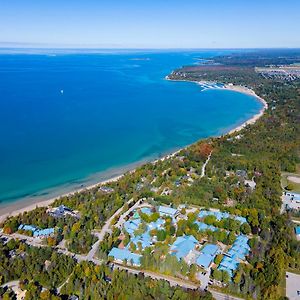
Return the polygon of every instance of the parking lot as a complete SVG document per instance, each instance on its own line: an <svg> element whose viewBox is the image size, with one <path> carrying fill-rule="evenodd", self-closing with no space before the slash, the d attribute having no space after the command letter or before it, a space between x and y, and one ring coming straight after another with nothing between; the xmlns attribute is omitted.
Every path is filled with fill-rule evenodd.
<svg viewBox="0 0 300 300"><path fill-rule="evenodd" d="M296 299L300 300L300 275L288 272L286 272L286 295L289 299L290 300L296 300Z"/></svg>

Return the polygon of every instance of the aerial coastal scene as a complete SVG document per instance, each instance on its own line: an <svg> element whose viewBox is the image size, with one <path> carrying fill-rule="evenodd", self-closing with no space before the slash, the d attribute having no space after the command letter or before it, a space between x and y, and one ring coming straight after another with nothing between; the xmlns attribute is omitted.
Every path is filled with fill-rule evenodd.
<svg viewBox="0 0 300 300"><path fill-rule="evenodd" d="M289 0L283 7L281 1L241 3L233 0L207 3L173 1L171 5L155 1L142 3L135 1L107 3L90 0L85 2L49 1L42 2L13 0L4 4L0 12L0 26L7 29L0 33L0 260L0 299L162 299L226 299L230 300L249 299L291 300L300 299L300 68L299 3Z"/></svg>

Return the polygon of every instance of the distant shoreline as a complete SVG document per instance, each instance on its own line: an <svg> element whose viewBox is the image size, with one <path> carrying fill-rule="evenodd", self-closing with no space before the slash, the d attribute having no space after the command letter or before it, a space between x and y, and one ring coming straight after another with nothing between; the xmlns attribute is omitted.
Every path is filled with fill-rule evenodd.
<svg viewBox="0 0 300 300"><path fill-rule="evenodd" d="M24 200L25 201L20 200L7 205L8 206L0 206L0 223L4 221L7 217L11 216L15 216L19 214L24 212L33 210L38 207L47 207L54 203L53 202L62 197L70 196L83 191L90 190L96 187L99 187L108 183L117 181L124 176L125 172L124 169L122 174L112 177L84 187L67 192L49 199L41 200L36 202L36 199ZM268 106L267 102L262 98L257 95L254 91L248 88L242 86L232 85L227 84L223 87L217 88L243 93L254 97L258 100L263 104L263 108L256 114L249 119L228 132L219 136L230 135L236 133L240 131L248 125L253 124L260 118L261 118ZM152 161L154 163L160 160L163 160L172 156L173 156L183 149L188 147L191 145L188 145L179 149ZM214 82L206 81L199 81L177 80L170 79L166 76L166 80L174 81L178 81L193 82L199 84L210 84ZM135 163L133 168L128 171L130 172L134 172L138 166L143 165L146 161L138 163L139 162ZM197 140L195 143L199 141Z"/></svg>
<svg viewBox="0 0 300 300"><path fill-rule="evenodd" d="M213 89L228 90L237 92L249 95L254 97L260 102L264 105L263 106L259 112L241 124L227 132L228 133L221 134L224 135L228 134L230 135L240 131L248 125L254 124L264 113L268 106L267 102L261 97L256 94L252 89L240 85L226 84L222 87L215 88L215 87L208 88L205 90ZM170 79L167 75L165 78L166 80L175 81L191 82L200 85L204 84L205 85L215 84L218 82L208 81L193 81L181 79Z"/></svg>

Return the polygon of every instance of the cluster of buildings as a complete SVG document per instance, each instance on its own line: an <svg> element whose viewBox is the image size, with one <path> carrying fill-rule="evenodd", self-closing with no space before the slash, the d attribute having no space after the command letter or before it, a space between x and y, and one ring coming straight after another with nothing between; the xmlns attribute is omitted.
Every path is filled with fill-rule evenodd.
<svg viewBox="0 0 300 300"><path fill-rule="evenodd" d="M198 215L199 219L203 219L208 216L213 216L215 217L217 221L221 221L222 219L226 219L230 218L239 222L242 224L247 223L247 219L246 218L241 216L231 215L230 214L226 212L214 211L205 210L201 210ZM200 224L202 223L200 222L198 222L198 226L204 226ZM213 229L212 231L214 231Z"/></svg>
<svg viewBox="0 0 300 300"><path fill-rule="evenodd" d="M290 65L288 66L273 66L262 68L260 68L256 67L255 70L256 72L261 74L264 78L269 79L276 79L288 81L293 81L300 78L300 65Z"/></svg>
<svg viewBox="0 0 300 300"><path fill-rule="evenodd" d="M147 247L154 245L157 241L157 237L150 234L153 229L159 230L164 229L165 221L164 217L170 217L175 227L177 226L177 221L181 218L185 218L180 213L178 209L164 206L160 206L156 209L160 217L154 221L144 224L137 210L133 214L123 225L124 230L130 235L130 242L125 246L121 243L118 248L114 247L108 254L109 257L113 257L116 262L122 263L125 261L135 266L140 266L140 260L142 255L134 253L133 243L140 253ZM174 242L169 245L169 254L175 256L178 261L183 260L189 265L193 264L197 265L206 271L209 271L213 264L216 256L222 252L220 246L216 244L206 243L202 244L192 235L184 235L176 238ZM239 235L229 251L225 253L222 261L219 267L222 270L226 270L232 277L233 272L241 261L245 260L245 258L249 253L250 249L247 236ZM226 212L203 210L198 213L199 219L203 219L208 216L213 216L218 220L231 218L238 221L242 224L247 222L246 218L232 215ZM200 231L209 229L214 231L219 229L199 221L195 221L198 226ZM144 214L152 215L153 211L150 207L144 207L139 210ZM147 227L140 232L141 224Z"/></svg>
<svg viewBox="0 0 300 300"><path fill-rule="evenodd" d="M208 271L214 261L217 254L220 253L220 248L218 245L206 243L203 247L193 235L184 235L177 238L170 248L170 254L175 256L179 260L184 260L188 265L195 264L204 269Z"/></svg>
<svg viewBox="0 0 300 300"><path fill-rule="evenodd" d="M118 262L126 261L131 263L136 266L140 266L140 259L141 255L133 254L129 249L131 244L135 244L136 248L140 248L143 250L157 242L157 238L155 236L151 236L150 233L151 230L155 229L159 230L163 228L165 221L162 217L167 215L171 217L175 215L172 208L168 208L164 209L159 207L158 211L161 217L155 221L147 224L147 228L142 234L138 235L136 233L142 221L138 212L136 211L130 219L126 221L123 225L124 230L130 235L130 242L126 247L122 249L118 248L112 248L108 255L114 257L114 260ZM152 213L151 209L148 207L141 208L141 212L150 216Z"/></svg>
<svg viewBox="0 0 300 300"><path fill-rule="evenodd" d="M227 253L225 253L223 258L218 268L219 270L223 270L227 272L232 278L234 272L237 268L241 261L244 261L246 257L249 253L250 252L250 248L248 244L248 237L244 235L239 235L236 239L234 243Z"/></svg>
<svg viewBox="0 0 300 300"><path fill-rule="evenodd" d="M55 231L55 229L53 228L40 229L35 226L31 225L29 225L21 224L18 228L18 230L28 231L32 232L34 238L35 237L47 237L53 235Z"/></svg>

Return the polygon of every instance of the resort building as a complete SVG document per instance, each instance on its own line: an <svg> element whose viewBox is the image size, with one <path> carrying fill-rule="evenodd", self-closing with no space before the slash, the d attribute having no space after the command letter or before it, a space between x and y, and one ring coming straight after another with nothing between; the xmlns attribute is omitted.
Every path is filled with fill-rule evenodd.
<svg viewBox="0 0 300 300"><path fill-rule="evenodd" d="M124 263L122 262L127 261L127 263L132 265L135 266L140 266L140 261L141 255L135 254L131 252L127 249L123 249L115 248L115 247L109 252L108 256L111 257L113 257L115 261L119 263Z"/></svg>
<svg viewBox="0 0 300 300"><path fill-rule="evenodd" d="M247 219L244 217L239 216L231 215L230 214L226 212L214 211L205 210L201 210L198 215L199 218L202 219L203 219L208 216L213 216L215 217L217 221L221 221L222 219L226 219L230 218L240 222L241 224L246 223L247 223ZM198 224L198 225L199 226L201 224ZM202 222L198 222L200 223Z"/></svg>
<svg viewBox="0 0 300 300"><path fill-rule="evenodd" d="M183 259L188 255L190 251L194 250L199 247L199 243L195 238L194 236L190 235L186 236L183 236L177 237L176 241L174 242L170 248L170 252L171 254L176 256L178 260Z"/></svg>
<svg viewBox="0 0 300 300"><path fill-rule="evenodd" d="M216 227L212 225L208 225L202 222L197 221L193 222L198 225L199 231L204 231L208 230L213 231L213 232L218 230L218 228L216 228Z"/></svg>
<svg viewBox="0 0 300 300"><path fill-rule="evenodd" d="M218 269L221 270L227 271L231 278L233 275L233 273L237 268L240 262L241 261L245 260L250 251L250 248L248 244L248 237L243 235L239 235L230 249L224 256L220 264Z"/></svg>
<svg viewBox="0 0 300 300"><path fill-rule="evenodd" d="M172 218L175 218L179 213L180 212L176 209L170 207L164 206L159 206L158 211L161 217L162 216L168 216Z"/></svg>
<svg viewBox="0 0 300 300"><path fill-rule="evenodd" d="M18 230L21 230L28 231L32 232L34 238L35 237L46 237L51 235L54 234L55 231L54 228L40 229L32 225L25 225L21 224L18 228Z"/></svg>
<svg viewBox="0 0 300 300"><path fill-rule="evenodd" d="M129 235L134 236L134 233L138 228L141 223L141 219L140 218L136 218L138 219L129 220L124 223L124 228L128 233Z"/></svg>
<svg viewBox="0 0 300 300"><path fill-rule="evenodd" d="M129 245L128 243L127 249L130 245L130 243L134 243L137 248L141 247L141 250L143 250L147 247L151 246L153 244L152 239L149 233L149 231L148 231L143 234L135 237L131 239Z"/></svg>
<svg viewBox="0 0 300 300"><path fill-rule="evenodd" d="M206 270L208 270L213 262L216 256L220 251L220 249L217 245L213 244L207 244L200 250L200 254L198 257L196 261L197 265L201 267Z"/></svg>
<svg viewBox="0 0 300 300"><path fill-rule="evenodd" d="M78 218L78 214L69 208L64 205L60 205L59 207L51 208L47 210L48 214L56 218L60 218L64 217L68 215L74 217Z"/></svg>
<svg viewBox="0 0 300 300"><path fill-rule="evenodd" d="M147 207L143 207L142 209L141 207L141 212L144 214L151 215L152 213L152 212L151 208Z"/></svg>
<svg viewBox="0 0 300 300"><path fill-rule="evenodd" d="M100 186L102 187L99 187L99 191L101 191L105 193L110 193L114 192L114 189L109 187L104 186Z"/></svg>
<svg viewBox="0 0 300 300"><path fill-rule="evenodd" d="M149 230L157 229L158 230L163 229L163 226L165 222L166 221L160 218L158 219L157 220L157 221L149 223L148 226Z"/></svg>

